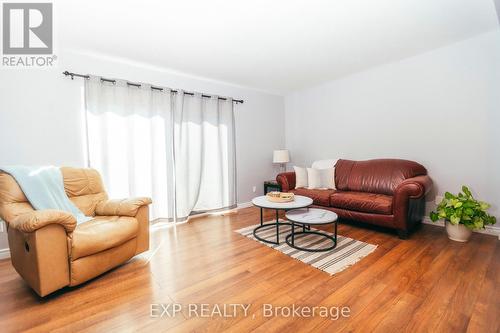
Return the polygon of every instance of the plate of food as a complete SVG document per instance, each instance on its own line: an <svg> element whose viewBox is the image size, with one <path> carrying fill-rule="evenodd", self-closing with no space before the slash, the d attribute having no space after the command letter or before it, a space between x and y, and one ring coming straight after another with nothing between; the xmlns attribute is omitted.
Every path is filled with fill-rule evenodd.
<svg viewBox="0 0 500 333"><path fill-rule="evenodd" d="M266 194L267 199L272 202L276 202L280 203L290 202L294 201L294 194L292 193L282 192L274 191Z"/></svg>

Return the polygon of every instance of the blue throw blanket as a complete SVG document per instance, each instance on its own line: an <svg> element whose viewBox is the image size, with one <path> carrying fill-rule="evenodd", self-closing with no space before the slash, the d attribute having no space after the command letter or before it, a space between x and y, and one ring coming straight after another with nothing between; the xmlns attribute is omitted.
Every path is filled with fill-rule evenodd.
<svg viewBox="0 0 500 333"><path fill-rule="evenodd" d="M59 168L52 166L37 167L17 166L5 166L0 169L14 177L24 193L26 197L35 210L54 209L68 212L75 216L78 224L93 219L84 215L69 199L65 192L62 174Z"/></svg>

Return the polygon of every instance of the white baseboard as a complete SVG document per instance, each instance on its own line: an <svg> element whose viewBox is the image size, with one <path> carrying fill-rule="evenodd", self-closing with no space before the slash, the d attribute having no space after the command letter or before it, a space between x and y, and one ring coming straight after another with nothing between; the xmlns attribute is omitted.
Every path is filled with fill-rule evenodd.
<svg viewBox="0 0 500 333"><path fill-rule="evenodd" d="M251 207L253 206L252 202L245 202L241 203L238 203L237 206L238 209L246 208Z"/></svg>
<svg viewBox="0 0 500 333"><path fill-rule="evenodd" d="M10 257L10 249L8 248L4 248L6 249L0 249L0 260L3 259L11 258Z"/></svg>
<svg viewBox="0 0 500 333"><path fill-rule="evenodd" d="M486 226L486 228L484 229L473 230L473 232L492 235L497 236L500 240L500 227L490 226ZM440 220L435 222L433 222L429 217L425 216L422 222L426 224L444 227L444 221Z"/></svg>

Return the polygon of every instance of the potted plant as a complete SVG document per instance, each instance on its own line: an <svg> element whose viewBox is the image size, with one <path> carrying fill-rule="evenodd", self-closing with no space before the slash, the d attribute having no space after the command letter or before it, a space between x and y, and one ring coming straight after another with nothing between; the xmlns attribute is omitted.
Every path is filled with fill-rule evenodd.
<svg viewBox="0 0 500 333"><path fill-rule="evenodd" d="M487 212L490 206L489 204L475 199L467 186L462 186L462 191L456 195L446 192L444 197L437 207L436 211L432 211L430 214L431 221L435 222L440 219L444 219L448 236L452 240L462 242L466 242L470 237L473 230L483 228L487 225L496 223L496 217L489 215Z"/></svg>

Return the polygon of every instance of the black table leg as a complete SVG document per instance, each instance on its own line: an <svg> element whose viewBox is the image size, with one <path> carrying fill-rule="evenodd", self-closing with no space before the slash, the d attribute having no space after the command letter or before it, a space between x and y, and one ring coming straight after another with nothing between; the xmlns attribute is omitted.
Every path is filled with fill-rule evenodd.
<svg viewBox="0 0 500 333"><path fill-rule="evenodd" d="M276 241L278 245L279 243L279 213L277 209L276 211Z"/></svg>
<svg viewBox="0 0 500 333"><path fill-rule="evenodd" d="M334 230L335 245L336 247L337 241L337 231L338 221L335 221L334 224L335 225Z"/></svg>
<svg viewBox="0 0 500 333"><path fill-rule="evenodd" d="M263 207L259 207L261 212L259 213L261 214L260 219L260 225L253 229L253 236L258 240L266 243L276 245L280 245L279 242L280 239L279 234L280 225L291 225L291 223L287 222L280 222L279 219L279 210L275 208L276 214L276 220L273 222L264 223L263 216ZM269 228L273 228L274 227L276 231L276 242L271 240L267 240L259 236L258 233L259 230L264 230Z"/></svg>
<svg viewBox="0 0 500 333"><path fill-rule="evenodd" d="M301 224L303 225L302 231L295 232L294 227L295 223L298 223L300 228L300 223L292 221L289 222L292 224L292 232L286 237L285 242L291 247L297 250L305 251L310 252L321 252L330 251L336 248L337 244L337 221L331 222L335 224L334 229L334 235L331 235L325 232L318 230L311 230L310 225L305 226L305 224ZM310 235L314 235L325 238L331 240L331 246L317 249L315 248L305 248L295 244L294 239L296 235L303 236Z"/></svg>

